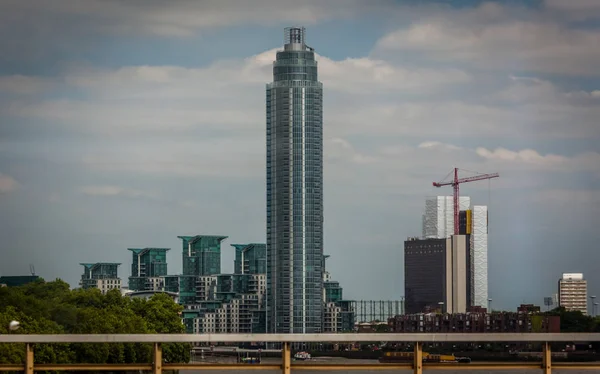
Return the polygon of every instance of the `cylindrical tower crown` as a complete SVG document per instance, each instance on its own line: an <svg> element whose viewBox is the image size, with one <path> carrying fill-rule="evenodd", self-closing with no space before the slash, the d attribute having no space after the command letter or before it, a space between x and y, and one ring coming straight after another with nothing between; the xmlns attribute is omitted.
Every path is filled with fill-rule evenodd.
<svg viewBox="0 0 600 374"><path fill-rule="evenodd" d="M306 50L305 37L306 33L305 28L301 27L287 27L284 31L284 51L302 51Z"/></svg>

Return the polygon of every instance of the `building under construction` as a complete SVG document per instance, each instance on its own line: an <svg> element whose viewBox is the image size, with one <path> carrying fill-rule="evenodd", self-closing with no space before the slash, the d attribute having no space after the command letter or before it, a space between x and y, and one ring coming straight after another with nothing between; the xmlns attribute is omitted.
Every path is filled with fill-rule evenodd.
<svg viewBox="0 0 600 374"><path fill-rule="evenodd" d="M404 244L404 262L406 313L418 313L439 309L448 313L465 313L472 306L488 307L488 207L481 205L471 205L471 199L467 196L457 196L457 191L455 196L439 196L428 198L425 203L425 213L422 218L423 229L422 238L408 238ZM489 174L476 177L458 179L457 183L488 178ZM437 187L448 183L435 183Z"/></svg>

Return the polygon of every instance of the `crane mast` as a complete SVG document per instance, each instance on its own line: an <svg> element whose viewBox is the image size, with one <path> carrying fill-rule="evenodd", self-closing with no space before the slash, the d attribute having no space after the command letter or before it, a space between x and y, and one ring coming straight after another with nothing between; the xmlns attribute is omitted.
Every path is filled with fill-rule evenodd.
<svg viewBox="0 0 600 374"><path fill-rule="evenodd" d="M459 210L460 212L459 203L459 188L460 184L482 180L491 179L499 177L499 173L483 174L477 175L472 177L458 178L458 168L454 168L453 172L454 176L452 181L433 182L433 187L452 186L453 188L453 203L454 225L454 234L457 235L459 234Z"/></svg>

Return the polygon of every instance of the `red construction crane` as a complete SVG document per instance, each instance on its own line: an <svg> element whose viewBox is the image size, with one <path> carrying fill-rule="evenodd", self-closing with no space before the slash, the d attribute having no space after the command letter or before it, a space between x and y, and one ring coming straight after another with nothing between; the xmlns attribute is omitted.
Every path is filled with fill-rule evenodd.
<svg viewBox="0 0 600 374"><path fill-rule="evenodd" d="M453 197L454 229L454 234L457 235L459 234L459 185L462 183L472 182L481 180L497 178L499 175L498 173L484 174L480 174L475 176L463 178L458 179L458 168L454 168L454 179L450 181L433 182L433 186L438 187L446 186L451 185L454 191Z"/></svg>

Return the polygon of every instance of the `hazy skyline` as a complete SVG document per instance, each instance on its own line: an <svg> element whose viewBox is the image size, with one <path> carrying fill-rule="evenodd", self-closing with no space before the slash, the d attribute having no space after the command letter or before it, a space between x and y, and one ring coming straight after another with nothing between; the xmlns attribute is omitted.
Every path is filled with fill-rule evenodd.
<svg viewBox="0 0 600 374"><path fill-rule="evenodd" d="M233 272L234 243L265 242L265 85L270 81L275 52L282 44L284 26L306 26L307 39L318 55L319 79L324 85L324 247L332 277L341 282L346 299L398 299L403 293L403 240L420 234L426 196L451 195L451 189L433 189L431 182L442 179L452 168L501 173L498 180L461 185L461 194L471 196L473 204L489 205L489 292L494 308L514 309L521 301L542 304L543 298L557 292L557 282L563 272L583 272L591 295L599 292L600 276L594 266L600 259L600 234L596 228L600 207L600 3L592 0L505 2L456 1L452 4L361 0L331 1L169 1L57 1L7 0L0 5L0 237L0 275L27 275L30 262L45 279L61 277L75 287L83 270L79 262L122 262L120 278L129 277L130 254L126 248L168 247L169 274L181 272L181 246L177 235L223 235L223 272Z"/></svg>

